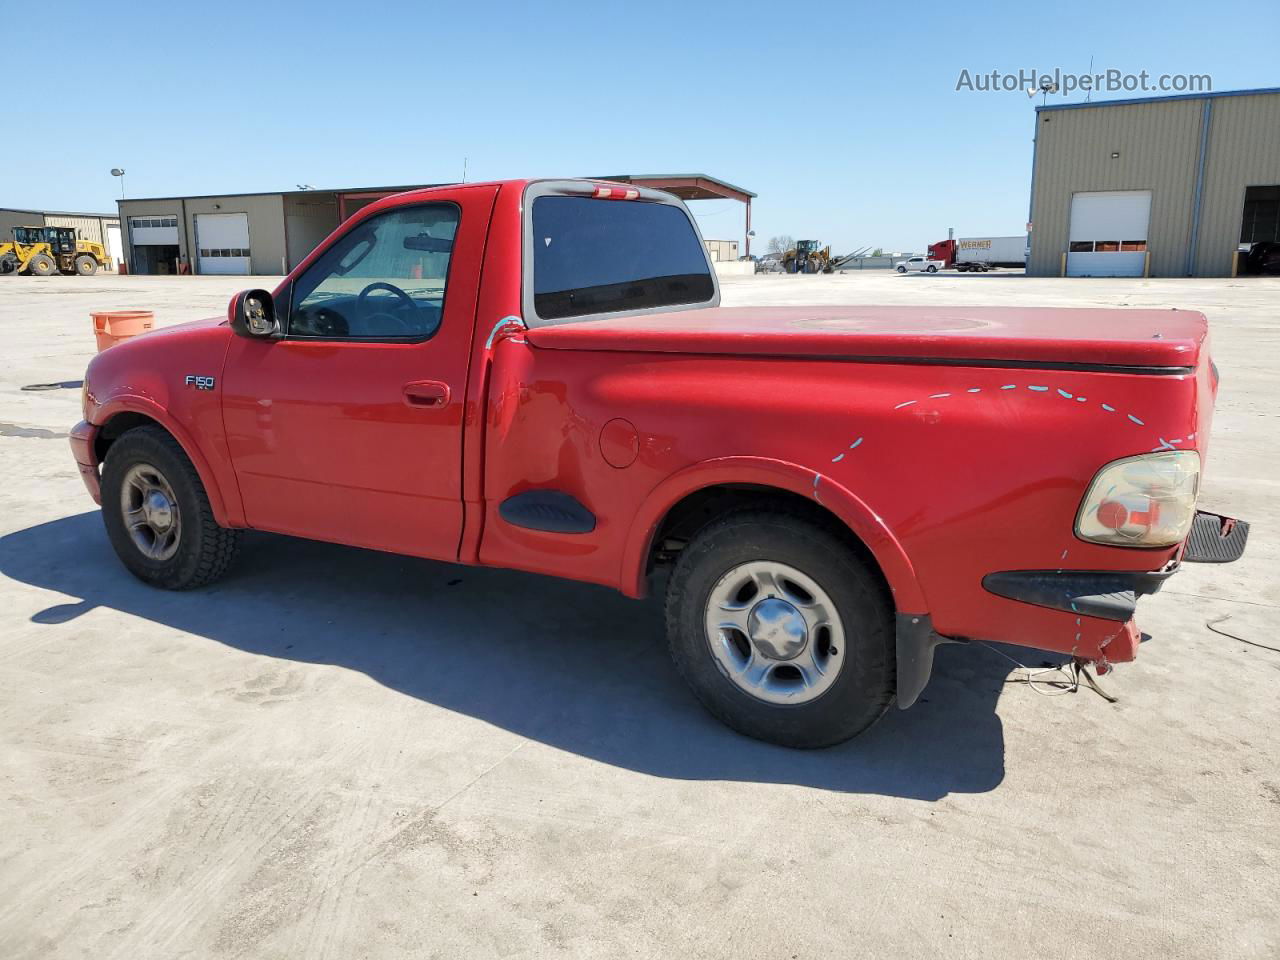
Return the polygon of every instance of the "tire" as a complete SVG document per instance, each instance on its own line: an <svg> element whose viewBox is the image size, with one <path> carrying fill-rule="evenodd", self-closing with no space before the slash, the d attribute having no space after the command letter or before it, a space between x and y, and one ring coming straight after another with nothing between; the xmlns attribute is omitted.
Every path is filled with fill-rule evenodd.
<svg viewBox="0 0 1280 960"><path fill-rule="evenodd" d="M936 265L929 265L926 269L928 273L936 273L937 269Z"/></svg>
<svg viewBox="0 0 1280 960"><path fill-rule="evenodd" d="M666 619L669 648L677 669L706 708L729 727L749 737L793 748L820 748L843 742L866 730L887 711L895 691L895 645L891 602L876 576L846 542L808 519L782 511L751 509L719 517L696 534L682 552L669 580L666 599ZM815 607L828 626L808 628L802 641L787 630L788 618L810 620ZM712 631L712 623L725 616L760 630L756 638L732 628ZM780 637L803 651L776 659L762 652ZM774 587L758 588L758 570L771 574ZM764 607L791 608L778 618ZM739 589L738 579L746 576L747 593ZM804 594L812 601L801 614ZM731 605L720 604L728 589ZM753 687L750 676L765 677ZM813 669L825 661L825 670Z"/></svg>
<svg viewBox="0 0 1280 960"><path fill-rule="evenodd" d="M797 271L797 261L793 259L784 262L784 271L789 274L795 274Z"/></svg>
<svg viewBox="0 0 1280 960"><path fill-rule="evenodd" d="M897 266L896 271L900 274L904 274L908 271L905 266Z"/></svg>
<svg viewBox="0 0 1280 960"><path fill-rule="evenodd" d="M46 254L37 254L28 261L28 271L31 275L43 277L50 276L57 272L56 262Z"/></svg>
<svg viewBox="0 0 1280 960"><path fill-rule="evenodd" d="M8 254L0 258L0 276L16 275L20 267L20 263L16 256Z"/></svg>
<svg viewBox="0 0 1280 960"><path fill-rule="evenodd" d="M102 514L108 537L124 566L139 579L151 585L172 590L185 590L203 586L220 578L233 563L239 549L240 531L217 525L205 491L194 466L174 438L157 425L130 429L110 446L102 472ZM125 499L148 508L159 501L148 500L149 494L139 495L141 483L160 495L160 510L138 509L137 514L147 513L147 520L136 525L137 536L126 521ZM167 527L162 522L163 537L150 521L158 515L162 519L167 509L171 522Z"/></svg>
<svg viewBox="0 0 1280 960"><path fill-rule="evenodd" d="M98 271L98 264L95 258L87 254L83 254L76 257L74 263L75 273L81 276L93 276Z"/></svg>

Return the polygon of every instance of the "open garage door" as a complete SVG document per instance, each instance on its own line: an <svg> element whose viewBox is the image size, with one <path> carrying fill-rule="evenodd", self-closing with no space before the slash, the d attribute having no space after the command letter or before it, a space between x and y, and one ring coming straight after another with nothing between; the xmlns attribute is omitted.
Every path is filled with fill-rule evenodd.
<svg viewBox="0 0 1280 960"><path fill-rule="evenodd" d="M1151 191L1110 191L1072 194L1066 274L1075 277L1140 277L1145 273L1151 201Z"/></svg>
<svg viewBox="0 0 1280 960"><path fill-rule="evenodd" d="M1236 275L1280 274L1280 185L1248 186L1246 190Z"/></svg>
<svg viewBox="0 0 1280 960"><path fill-rule="evenodd" d="M198 270L199 274L245 275L250 273L250 246L247 214L243 213L225 214L197 214L195 218L196 243L198 251Z"/></svg>

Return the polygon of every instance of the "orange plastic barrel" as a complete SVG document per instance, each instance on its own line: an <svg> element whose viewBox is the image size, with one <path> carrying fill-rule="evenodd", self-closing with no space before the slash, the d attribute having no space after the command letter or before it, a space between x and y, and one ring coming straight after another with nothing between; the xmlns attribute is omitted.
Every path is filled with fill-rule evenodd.
<svg viewBox="0 0 1280 960"><path fill-rule="evenodd" d="M152 329L155 315L150 311L133 310L135 311L105 311L92 313L93 324L99 352L127 339Z"/></svg>

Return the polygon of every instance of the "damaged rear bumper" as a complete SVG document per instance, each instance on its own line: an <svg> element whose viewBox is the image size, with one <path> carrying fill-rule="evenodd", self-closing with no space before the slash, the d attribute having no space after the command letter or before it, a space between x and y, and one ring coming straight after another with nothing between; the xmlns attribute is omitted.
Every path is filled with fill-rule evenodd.
<svg viewBox="0 0 1280 960"><path fill-rule="evenodd" d="M1138 598L1158 592L1166 580L1178 570L1177 560L1164 569L1152 572L1078 571L1012 571L987 574L982 582L984 588L995 595L1073 614L1121 622L1126 622L1133 618Z"/></svg>
<svg viewBox="0 0 1280 960"><path fill-rule="evenodd" d="M983 577L982 585L987 592L1000 597L1065 613L1075 618L1076 630L1084 617L1118 625L1106 630L1101 663L1130 661L1136 654L1140 636L1134 618L1138 599L1158 592L1183 562L1222 563L1240 559L1247 543L1249 523L1198 510L1190 534L1169 564L1157 571L1029 570L993 572ZM913 704L929 681L935 647L953 640L935 633L929 616L899 614L896 625L897 701L902 710Z"/></svg>

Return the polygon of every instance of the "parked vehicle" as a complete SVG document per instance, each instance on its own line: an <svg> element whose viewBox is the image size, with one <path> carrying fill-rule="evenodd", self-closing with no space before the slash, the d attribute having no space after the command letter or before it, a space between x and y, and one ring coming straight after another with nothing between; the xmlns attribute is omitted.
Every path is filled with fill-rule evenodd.
<svg viewBox="0 0 1280 960"><path fill-rule="evenodd" d="M665 570L666 634L677 668L710 711L743 734L800 748L834 744L867 729L893 702L906 709L926 687L936 644L970 637L1038 647L1106 668L1137 656L1136 599L1157 590L1183 560L1231 560L1243 550L1247 525L1196 511L1196 494L1218 381L1202 315L1191 311L832 306L725 308L696 225L677 198L648 188L587 181L511 181L417 190L371 203L340 227L271 292L253 289L233 297L226 316L146 333L98 354L85 373L84 419L70 434L73 454L122 564L146 583L169 589L199 588L226 573L248 528L468 564L513 568L610 586L642 598L658 570Z"/></svg>
<svg viewBox="0 0 1280 960"><path fill-rule="evenodd" d="M23 273L38 276L49 276L56 274L91 276L97 272L98 268L109 264L105 248L102 244L77 239L75 228L44 226L20 226L12 228L12 242L0 243L0 275Z"/></svg>
<svg viewBox="0 0 1280 960"><path fill-rule="evenodd" d="M978 237L951 239L930 244L927 251L929 257L943 262L945 267L953 267L960 272L986 272L995 267L1009 267L1026 268L1028 241L1026 236L1005 237Z"/></svg>
<svg viewBox="0 0 1280 960"><path fill-rule="evenodd" d="M919 272L936 273L946 265L942 261L920 256L915 256L895 263L895 269L898 273Z"/></svg>

